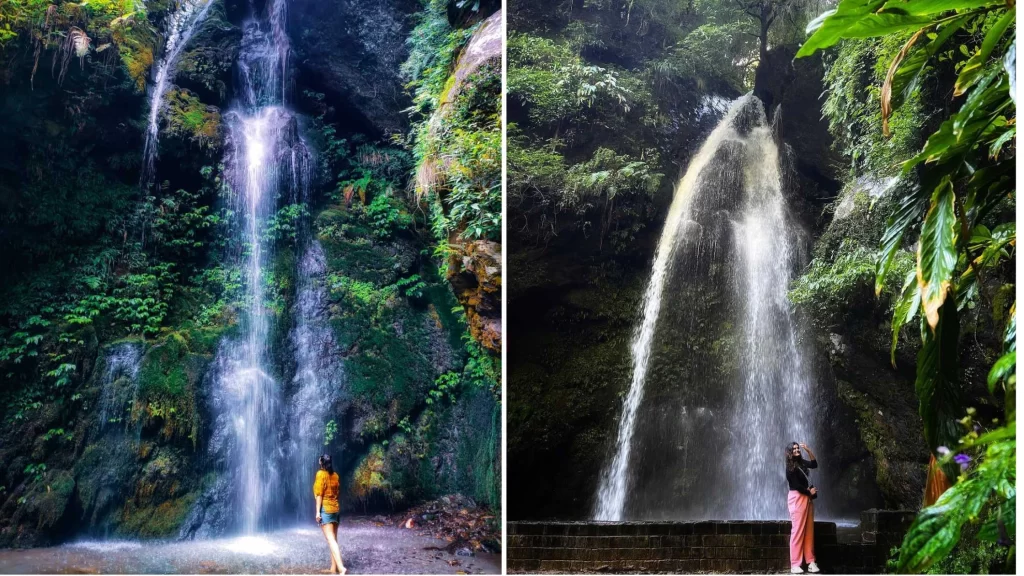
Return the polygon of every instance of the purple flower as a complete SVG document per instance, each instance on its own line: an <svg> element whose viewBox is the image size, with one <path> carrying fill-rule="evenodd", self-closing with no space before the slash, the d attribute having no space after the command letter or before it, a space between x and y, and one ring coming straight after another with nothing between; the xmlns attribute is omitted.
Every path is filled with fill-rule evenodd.
<svg viewBox="0 0 1024 576"><path fill-rule="evenodd" d="M939 446L936 450L938 454L942 457L947 457L950 452L949 448L945 446Z"/></svg>
<svg viewBox="0 0 1024 576"><path fill-rule="evenodd" d="M955 456L954 459L955 462L960 465L961 469L965 471L968 467L971 460L970 456L965 454L961 453Z"/></svg>

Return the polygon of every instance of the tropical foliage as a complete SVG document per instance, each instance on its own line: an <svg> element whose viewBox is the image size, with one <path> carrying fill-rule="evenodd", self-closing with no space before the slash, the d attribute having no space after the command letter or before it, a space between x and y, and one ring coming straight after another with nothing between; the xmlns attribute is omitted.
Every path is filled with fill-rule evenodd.
<svg viewBox="0 0 1024 576"><path fill-rule="evenodd" d="M414 186L416 197L428 203L431 215L431 227L444 252L449 242L475 239L501 240L501 77L499 64L487 63L463 77L464 72L456 71L459 59L472 35L484 24L480 22L468 28L453 27L449 22L447 0L425 0L419 23L410 37L410 56L402 67L414 97L414 105L410 110L414 121L413 150L417 163L417 174Z"/></svg>
<svg viewBox="0 0 1024 576"><path fill-rule="evenodd" d="M509 129L508 134L508 199L513 237L527 246L546 245L559 237L593 243L595 249L621 254L629 251L652 217L658 193L667 194L680 168L676 163L691 151L686 148L716 115L715 104L720 98L732 98L752 88L757 65L766 57L769 44L783 44L803 27L810 3L796 0L704 0L690 3L671 0L599 1L580 3L547 3L511 1L508 46Z"/></svg>
<svg viewBox="0 0 1024 576"><path fill-rule="evenodd" d="M1015 259L1015 147L1015 44L1015 7L1002 2L942 2L934 0L846 0L807 25L810 35L797 56L806 56L844 40L909 34L891 60L877 100L883 136L898 129L889 122L896 110L917 98L932 70L951 70L951 112L928 137L923 149L902 161L902 174L915 176L917 183L898 198L883 236L874 268L877 292L882 290L896 255L916 236L916 265L907 275L893 311L893 356L901 326L919 322L921 345L918 355L916 384L925 438L955 484L932 505L922 511L905 538L897 566L901 572L923 572L957 545L965 525L981 525L976 538L1002 545L1007 568L1013 565L1015 554L1015 305L992 311L1003 327L1002 356L995 359L988 378L989 391L1003 401L1004 418L977 422L975 409L965 407L958 361L962 311L980 302L1004 302L994 296L1009 281L1005 268Z"/></svg>

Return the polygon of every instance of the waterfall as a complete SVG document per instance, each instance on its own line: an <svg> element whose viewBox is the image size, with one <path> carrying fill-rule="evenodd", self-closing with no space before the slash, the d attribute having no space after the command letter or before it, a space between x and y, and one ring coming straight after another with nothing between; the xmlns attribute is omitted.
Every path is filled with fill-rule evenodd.
<svg viewBox="0 0 1024 576"><path fill-rule="evenodd" d="M163 57L156 66L156 71L150 95L150 106L144 144L141 180L143 186L147 186L154 173L159 131L159 115L168 83L173 77L178 61L185 47L205 19L214 0L183 0L178 9L169 16L166 28L167 40Z"/></svg>
<svg viewBox="0 0 1024 576"><path fill-rule="evenodd" d="M101 379L101 392L99 402L99 423L101 429L107 426L112 418L118 417L123 418L125 414L125 403L129 401L134 402L137 397L138 389L138 374L144 349L143 343L139 341L128 341L111 346L108 350L105 357L105 364ZM126 379L131 390L122 385L122 379Z"/></svg>
<svg viewBox="0 0 1024 576"><path fill-rule="evenodd" d="M344 376L340 361L341 351L328 324L324 320L329 302L325 281L326 265L324 253L318 241L310 240L299 265L295 311L296 324L290 337L295 350L296 372L293 381L294 392L289 402L291 412L288 430L293 443L289 466L292 471L288 492L296 497L296 511L301 518L308 514L308 500L317 467L318 458L325 448L325 426L332 408L339 397Z"/></svg>
<svg viewBox="0 0 1024 576"><path fill-rule="evenodd" d="M224 163L242 225L237 228L240 244L244 246L245 298L241 337L226 338L220 345L214 368L214 410L218 416L211 449L225 464L235 493L235 508L241 512L239 526L244 534L253 534L277 518L282 502L279 495L283 485L281 428L284 423L281 385L270 369L269 314L264 287L269 279L265 272L273 245L264 235L267 220L282 197L295 198L297 186L307 187L311 155L299 133L296 116L284 106L287 81L287 37L284 31L286 14L285 0L271 0L265 17L252 19L244 24L239 66L240 91L237 102L225 116L229 131Z"/></svg>
<svg viewBox="0 0 1024 576"><path fill-rule="evenodd" d="M783 447L791 439L814 444L813 388L799 346L786 294L795 267L794 230L787 220L779 151L759 100L748 94L736 101L697 152L677 186L658 245L631 349L633 370L611 458L600 476L594 514L596 520L653 519L777 519L786 517ZM658 382L651 388L652 373Z"/></svg>

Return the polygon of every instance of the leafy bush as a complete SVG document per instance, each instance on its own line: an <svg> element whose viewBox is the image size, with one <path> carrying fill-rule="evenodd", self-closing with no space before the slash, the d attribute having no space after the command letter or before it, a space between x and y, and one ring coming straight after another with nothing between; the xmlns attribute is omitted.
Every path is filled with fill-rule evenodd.
<svg viewBox="0 0 1024 576"><path fill-rule="evenodd" d="M383 239L391 237L397 230L405 228L411 225L413 218L403 211L399 203L385 194L379 194L366 206L365 211L371 225L372 232L375 237Z"/></svg>
<svg viewBox="0 0 1024 576"><path fill-rule="evenodd" d="M266 221L266 238L271 241L277 241L284 240L295 241L298 231L299 223L309 216L308 211L305 204L290 204L282 207Z"/></svg>
<svg viewBox="0 0 1024 576"><path fill-rule="evenodd" d="M890 218L875 265L876 293L885 286L894 260L909 232L919 231L916 268L906 278L893 315L893 333L919 317L921 340L916 381L925 438L947 476L955 476L956 483L920 513L904 539L897 568L902 572L923 572L950 553L961 539L963 526L981 524L979 538L1002 546L1008 565L1014 559L1016 443L1015 432L1016 328L1014 303L1004 329L1003 354L989 371L988 386L993 396L1002 388L1005 418L990 430L972 421L973 409L964 407L959 384L959 311L986 287L978 280L982 275L999 278L1007 261L1014 258L1015 228L1012 211L999 209L1015 196L1014 149L1006 146L1015 136L1015 107L1011 90L1015 77L1014 7L998 2L922 2L910 5L888 0L871 1L845 0L807 26L811 35L796 56L807 56L847 38L880 37L912 33L892 59L879 95L882 133L889 133L888 119L913 96L930 67L944 67L955 75L951 93L959 105L928 138L922 151L903 162L903 173L918 171L921 185L903 192Z"/></svg>

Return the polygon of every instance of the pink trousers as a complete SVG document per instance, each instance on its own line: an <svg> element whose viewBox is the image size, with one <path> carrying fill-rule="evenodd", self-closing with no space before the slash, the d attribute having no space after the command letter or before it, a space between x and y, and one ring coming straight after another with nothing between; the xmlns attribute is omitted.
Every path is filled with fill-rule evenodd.
<svg viewBox="0 0 1024 576"><path fill-rule="evenodd" d="M808 563L815 562L814 549L814 524L813 503L810 497L795 491L788 491L788 508L792 524L792 529L790 541L790 558L792 567L800 567L803 559Z"/></svg>

